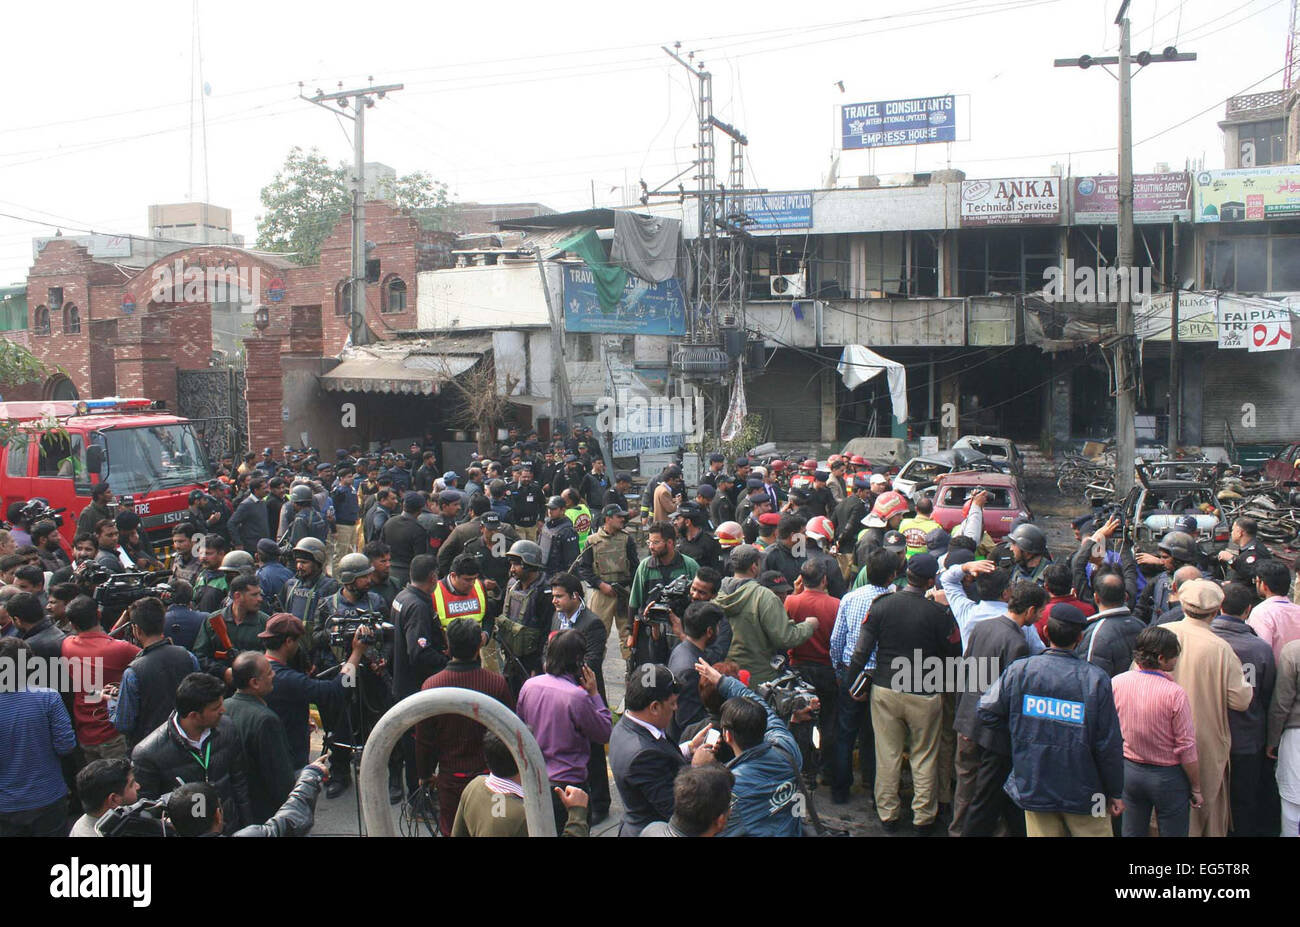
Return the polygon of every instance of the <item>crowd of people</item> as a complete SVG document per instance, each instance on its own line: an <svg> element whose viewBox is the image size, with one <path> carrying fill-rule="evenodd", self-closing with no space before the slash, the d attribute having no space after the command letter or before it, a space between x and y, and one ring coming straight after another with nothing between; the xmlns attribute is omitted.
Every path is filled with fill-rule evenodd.
<svg viewBox="0 0 1300 927"><path fill-rule="evenodd" d="M156 555L134 512L117 511L111 488L99 482L67 552L53 523L19 524L0 538L0 661L64 660L103 668L94 685L61 692L37 684L0 692L0 835L102 835L142 802L163 801L179 834L291 835L309 830L318 791L336 799L351 786L356 749L389 706L424 689L469 688L510 708L532 732L545 757L557 834L586 836L609 815L615 789L624 809L617 833L628 836L797 835L824 831L813 798L825 785L832 803L867 802L887 832L902 828L910 777L910 824L921 835L1252 835L1300 833L1300 617L1289 566L1257 541L1251 519L1237 519L1230 549L1208 557L1187 530L1166 533L1155 552L1137 552L1114 521L1076 520L1076 548L1054 552L1037 524L985 525L985 494L972 493L960 523L945 531L924 494L910 500L859 457L786 464L712 455L693 490L673 464L634 491L630 473L608 474L597 438L580 427L548 444L514 430L498 451L458 471L440 470L431 440L369 456L344 448L331 463L309 448L222 461L217 481L191 494L166 557ZM444 835L482 836L526 833L522 783L512 749L472 719L440 714L409 731L389 763L389 802L419 806ZM624 667L622 704L607 697L606 646L614 634ZM102 594L114 573L166 579L128 594ZM325 755L311 762L311 728L322 730Z"/></svg>

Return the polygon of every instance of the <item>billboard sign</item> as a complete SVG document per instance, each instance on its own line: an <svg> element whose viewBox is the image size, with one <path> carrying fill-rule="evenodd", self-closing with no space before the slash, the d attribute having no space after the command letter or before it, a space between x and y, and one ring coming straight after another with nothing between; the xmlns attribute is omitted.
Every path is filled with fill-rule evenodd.
<svg viewBox="0 0 1300 927"><path fill-rule="evenodd" d="M1179 321L1178 338L1180 342L1200 342L1213 343L1219 341L1217 318L1219 300L1217 294L1183 290L1179 295L1178 313ZM1153 341L1170 341L1173 293L1153 294L1135 314L1135 333L1139 339Z"/></svg>
<svg viewBox="0 0 1300 927"><path fill-rule="evenodd" d="M1246 349L1251 352L1286 350L1292 347L1291 311L1283 305L1270 306L1259 300L1245 301L1222 299L1219 306L1219 333L1218 346L1222 349Z"/></svg>
<svg viewBox="0 0 1300 927"><path fill-rule="evenodd" d="M1061 215L1061 192L1062 178L1055 176L961 181L960 223L962 227L974 227L1010 224L1057 224Z"/></svg>
<svg viewBox="0 0 1300 927"><path fill-rule="evenodd" d="M570 332L639 334L652 335L684 335L686 303L679 282L674 278L658 284L650 284L632 275L628 274L623 297L613 310L605 312L600 305L591 271L584 265L565 265L563 287L565 329Z"/></svg>
<svg viewBox="0 0 1300 927"><path fill-rule="evenodd" d="M748 221L745 227L749 232L766 231L806 230L813 228L812 191L784 193L767 193L744 196L742 210Z"/></svg>
<svg viewBox="0 0 1300 927"><path fill-rule="evenodd" d="M1176 217L1184 221L1190 221L1190 176L1185 172L1134 174L1134 221L1141 223L1158 223L1171 222ZM1118 177L1111 175L1072 178L1073 214L1075 222L1095 222L1101 224L1111 224L1118 221Z"/></svg>
<svg viewBox="0 0 1300 927"><path fill-rule="evenodd" d="M1293 165L1276 166L1231 170L1200 171L1194 175L1195 221L1204 223L1250 221L1300 217L1300 167Z"/></svg>
<svg viewBox="0 0 1300 927"><path fill-rule="evenodd" d="M955 95L944 95L841 105L841 126L842 148L846 150L956 141Z"/></svg>

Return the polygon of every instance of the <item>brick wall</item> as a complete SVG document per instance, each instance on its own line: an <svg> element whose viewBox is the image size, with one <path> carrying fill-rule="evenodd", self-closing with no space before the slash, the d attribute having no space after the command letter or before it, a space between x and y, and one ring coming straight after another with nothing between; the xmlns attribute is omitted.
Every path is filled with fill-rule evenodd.
<svg viewBox="0 0 1300 927"><path fill-rule="evenodd" d="M283 398L282 371L280 365L281 338L264 336L245 339L246 359L246 375L247 439L249 447L280 446L283 442L282 402Z"/></svg>

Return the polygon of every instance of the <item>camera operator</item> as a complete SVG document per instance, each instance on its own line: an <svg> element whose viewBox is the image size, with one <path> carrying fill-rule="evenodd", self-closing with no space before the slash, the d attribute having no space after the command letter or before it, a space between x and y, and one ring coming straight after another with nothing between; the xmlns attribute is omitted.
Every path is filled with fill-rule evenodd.
<svg viewBox="0 0 1300 927"><path fill-rule="evenodd" d="M255 575L237 575L230 584L230 601L222 610L213 613L201 624L193 649L203 670L230 685L232 681L232 667L235 656L243 650L262 650L260 636L270 617L261 611L262 594Z"/></svg>
<svg viewBox="0 0 1300 927"><path fill-rule="evenodd" d="M773 655L801 645L813 635L819 626L819 619L810 616L798 625L790 621L780 596L756 581L763 571L762 553L754 546L746 544L735 547L731 557L734 570L729 590L720 594L715 601L722 609L733 630L733 638L728 658L750 673L751 685L755 686L773 679L776 673L770 662Z"/></svg>
<svg viewBox="0 0 1300 927"><path fill-rule="evenodd" d="M803 814L799 773L801 755L789 728L776 712L734 677L724 676L702 659L695 665L699 678L716 687L724 701L721 714L722 737L734 756L726 765L735 778L732 790L731 812L726 831L728 835L797 837L802 835Z"/></svg>
<svg viewBox="0 0 1300 927"><path fill-rule="evenodd" d="M324 757L301 770L293 789L273 817L261 824L250 824L227 835L225 823L225 812L214 789L204 782L186 784L171 792L167 804L167 819L179 837L298 837L308 835L314 823L314 811L321 784L329 778L329 763Z"/></svg>
<svg viewBox="0 0 1300 927"><path fill-rule="evenodd" d="M374 576L374 570L365 554L349 553L339 560L337 580L341 587L321 601L310 621L306 622L309 635L329 628L331 623L341 621L355 621L360 615L369 614L386 621L388 617L388 610L381 596L369 590ZM337 662L327 646L312 655L315 666L322 669Z"/></svg>
<svg viewBox="0 0 1300 927"><path fill-rule="evenodd" d="M352 742L346 708L347 690L353 686L356 672L371 638L369 629L363 626L354 635L350 655L337 674L328 679L315 679L297 667L302 665L300 650L306 628L302 621L289 613L279 613L271 618L261 636L275 675L272 691L265 698L266 703L281 719L289 746L290 758L295 768L306 765L309 752L309 706L314 703L320 708L322 720L326 725L334 773L327 787L327 797L332 799L346 791L351 782L351 749L339 744Z"/></svg>
<svg viewBox="0 0 1300 927"><path fill-rule="evenodd" d="M201 671L197 658L188 650L174 644L164 634L165 623L164 604L157 597L146 597L133 602L128 610L134 638L141 649L124 671L118 689L116 708L112 718L114 727L125 736L128 749L132 748L149 732L163 723L174 707L177 687L187 675Z"/></svg>
<svg viewBox="0 0 1300 927"><path fill-rule="evenodd" d="M85 564L93 561L97 553L97 547L93 533L80 533L74 536L72 548L73 554L72 562L52 574L50 581L51 586L66 582L75 581L75 575Z"/></svg>
<svg viewBox="0 0 1300 927"><path fill-rule="evenodd" d="M37 549L43 570L54 573L70 565L71 561L68 555L61 545L58 527L54 521L47 519L41 519L32 526L32 543Z"/></svg>
<svg viewBox="0 0 1300 927"><path fill-rule="evenodd" d="M184 678L176 691L176 708L163 723L145 737L131 752L141 796L155 800L171 790L175 782L204 782L212 786L223 809L225 829L230 832L252 821L243 751L232 721L224 716L224 684L206 673L194 673Z"/></svg>
<svg viewBox="0 0 1300 927"><path fill-rule="evenodd" d="M80 770L76 777L76 793L85 813L73 824L69 837L101 837L95 828L97 821L114 808L131 805L137 801L139 791L129 758L122 756L117 758L93 760Z"/></svg>
<svg viewBox="0 0 1300 927"><path fill-rule="evenodd" d="M174 579L169 585L171 592L170 600L166 605L166 613L164 625L165 635L175 644L188 650L192 648L197 638L201 626L208 617L208 613L200 611L192 607L194 594L192 586L184 580Z"/></svg>
<svg viewBox="0 0 1300 927"><path fill-rule="evenodd" d="M79 514L76 526L76 533L94 533L95 526L100 522L106 519L112 519L114 514L113 505L118 500L106 481L101 480L91 488L91 503Z"/></svg>
<svg viewBox="0 0 1300 927"><path fill-rule="evenodd" d="M694 560L677 551L677 531L670 522L661 521L650 525L648 542L649 556L640 562L635 572L629 597L629 611L638 619L628 644L633 653L629 663L629 670L645 662L661 662L667 658L668 648L661 627L656 623L643 621L651 590L657 585L666 585L679 576L684 576L693 581L700 567ZM649 639L641 642L645 631L649 631ZM644 623L650 627L640 627Z"/></svg>

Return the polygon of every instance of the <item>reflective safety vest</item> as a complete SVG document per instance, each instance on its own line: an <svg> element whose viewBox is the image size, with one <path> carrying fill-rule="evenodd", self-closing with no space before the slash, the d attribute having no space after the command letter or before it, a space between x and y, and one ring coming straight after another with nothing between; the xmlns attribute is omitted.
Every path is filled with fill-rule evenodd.
<svg viewBox="0 0 1300 927"><path fill-rule="evenodd" d="M591 527L591 513L585 505L579 505L578 507L566 509L565 514L572 523L578 534L580 552L586 546Z"/></svg>
<svg viewBox="0 0 1300 927"><path fill-rule="evenodd" d="M938 522L927 516L918 515L901 521L898 529L905 537L908 557L925 552L927 548L926 536L931 532L942 527Z"/></svg>
<svg viewBox="0 0 1300 927"><path fill-rule="evenodd" d="M435 587L432 598L441 624L445 629L455 619L470 618L481 624L486 614L486 597L484 588L480 580L476 579L471 594L461 596L449 588L446 580L439 581Z"/></svg>

